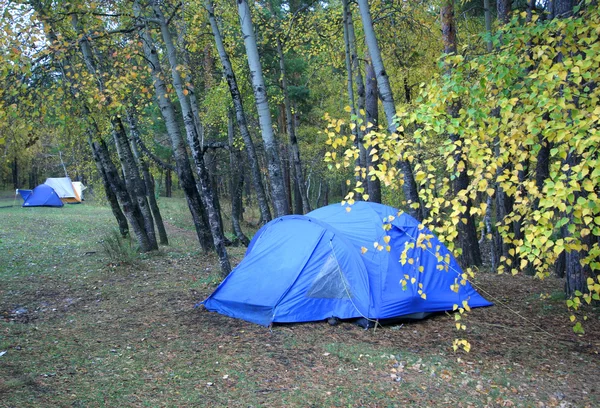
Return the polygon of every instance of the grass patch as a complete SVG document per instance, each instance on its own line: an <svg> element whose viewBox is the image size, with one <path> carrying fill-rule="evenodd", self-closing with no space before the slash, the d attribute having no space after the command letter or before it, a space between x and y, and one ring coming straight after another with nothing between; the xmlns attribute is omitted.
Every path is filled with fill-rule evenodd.
<svg viewBox="0 0 600 408"><path fill-rule="evenodd" d="M532 293L556 293L562 283L549 279L533 292L529 276L508 281L491 274L482 274L479 284L540 326L554 335L550 338L500 306L470 312L464 334L474 344L471 354L451 353L451 340L457 337L452 318L444 315L416 323L367 331L347 323L332 327L322 322L293 325L277 325L269 329L193 307L221 282L216 256L200 251L184 199L159 199L166 220L171 245L138 257L133 264L120 262L103 248L103 242L117 226L109 209L90 202L60 208L0 208L0 352L7 352L0 357L0 407L59 406L84 407L122 406L141 407L172 406L472 406L535 406L539 400L548 405L598 406L598 372L589 368L596 361L598 318L590 318L586 330L591 335L582 339L574 335L557 298L554 313L543 313L544 300ZM243 258L244 248L229 248L234 261Z"/></svg>

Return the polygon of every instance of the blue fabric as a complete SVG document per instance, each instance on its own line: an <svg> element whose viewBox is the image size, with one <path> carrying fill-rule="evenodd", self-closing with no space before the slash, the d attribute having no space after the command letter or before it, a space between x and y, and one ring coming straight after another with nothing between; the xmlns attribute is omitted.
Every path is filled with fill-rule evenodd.
<svg viewBox="0 0 600 408"><path fill-rule="evenodd" d="M17 189L17 191L23 200L26 201L29 196L32 192L32 190L21 189Z"/></svg>
<svg viewBox="0 0 600 408"><path fill-rule="evenodd" d="M456 260L449 251L430 231L409 215L391 207L376 203L364 202L357 202L347 211L347 206L335 204L312 211L307 216L318 219L330 225L343 234L351 243L355 251L360 251L363 247L367 249L362 258L368 272L371 290L373 294L373 318L382 319L398 317L415 313L452 310L455 304L461 306L466 299L470 308L493 305L477 293L469 282L461 284L463 272ZM390 236L390 251L386 251L384 239L386 235ZM400 261L401 255L408 244L404 266ZM377 250L374 246L375 241L383 246L384 250ZM458 293L450 287L458 283ZM401 283L402 279L407 282L404 291ZM390 224L388 232L384 228L384 224ZM422 299L419 289L427 297ZM409 259L414 260L411 265Z"/></svg>
<svg viewBox="0 0 600 408"><path fill-rule="evenodd" d="M56 193L53 188L45 184L41 184L32 190L30 194L28 194L26 198L24 196L24 202L22 207L37 207L41 206L54 207L63 207L63 203Z"/></svg>
<svg viewBox="0 0 600 408"><path fill-rule="evenodd" d="M343 319L362 317L381 319L400 317L416 313L452 310L454 304L461 306L466 299L470 307L490 306L489 302L479 295L468 282L461 286L462 272L456 261L440 241L414 219L393 208L374 203L356 202L349 211L338 203L314 211L305 216L285 216L269 222L255 234L242 261L202 304L209 310L267 326L274 322L300 322L322 320L333 316ZM402 265L400 259L405 247L407 261ZM386 251L384 238L388 234L390 251ZM383 250L374 249L375 241L384 246ZM458 293L450 288L458 282ZM366 252L361 254L361 248L367 248ZM407 282L403 291L402 280ZM383 224L389 224L386 231Z"/></svg>
<svg viewBox="0 0 600 408"><path fill-rule="evenodd" d="M367 272L361 262L359 253L349 250L350 245L341 234L325 224L304 216L285 216L272 221L257 232L248 248L245 258L202 304L209 310L267 326L273 322L299 322L320 320L335 316L342 318L352 318L370 314L369 308L370 300ZM341 298L330 298L319 295L311 295L311 291L318 282L319 274L327 261L336 267L331 276L339 286Z"/></svg>

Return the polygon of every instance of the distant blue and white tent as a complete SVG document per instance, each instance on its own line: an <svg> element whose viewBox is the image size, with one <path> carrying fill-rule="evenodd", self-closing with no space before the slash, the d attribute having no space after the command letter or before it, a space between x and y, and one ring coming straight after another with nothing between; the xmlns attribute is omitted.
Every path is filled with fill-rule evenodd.
<svg viewBox="0 0 600 408"><path fill-rule="evenodd" d="M245 258L202 304L209 310L267 326L273 323L317 321L333 317L341 319L364 318L371 320L425 317L428 313L450 310L466 301L471 308L492 305L470 285L452 254L431 232L410 216L390 207L375 203L357 202L350 207L335 204L318 209L304 216L285 216L272 221L259 230L248 247Z"/></svg>
<svg viewBox="0 0 600 408"><path fill-rule="evenodd" d="M20 194L24 201L21 207L38 207L42 206L49 207L63 207L63 203L53 188L45 184L41 184L32 190L16 190Z"/></svg>

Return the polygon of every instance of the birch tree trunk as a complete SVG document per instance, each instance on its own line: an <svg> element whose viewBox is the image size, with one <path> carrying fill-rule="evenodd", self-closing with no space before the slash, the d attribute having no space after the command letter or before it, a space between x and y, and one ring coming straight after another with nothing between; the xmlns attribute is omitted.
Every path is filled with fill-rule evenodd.
<svg viewBox="0 0 600 408"><path fill-rule="evenodd" d="M383 105L388 125L388 130L392 133L397 133L397 126L394 120L396 113L393 95L387 74L385 70L379 47L373 26L368 0L357 0L361 16L365 38L377 80L379 95ZM408 212L415 218L420 221L423 217L416 184L410 162L403 160L399 160L399 166L403 174L403 190L408 206Z"/></svg>
<svg viewBox="0 0 600 408"><path fill-rule="evenodd" d="M207 212L210 228L212 233L214 246L218 256L222 274L227 275L231 270L231 268L226 249L224 235L220 225L220 217L214 204L215 202L208 173L205 166L202 147L199 138L193 113L189 101L184 92L183 82L179 70L179 66L175 47L170 29L159 5L156 1L152 1L152 7L155 17L159 24L163 40L165 44L167 57L169 61L172 80L172 84L177 94L189 145L191 150L195 165L198 178L198 183L201 190L201 197Z"/></svg>
<svg viewBox="0 0 600 408"><path fill-rule="evenodd" d="M138 167L131 150L123 124L120 118L115 117L112 119L113 137L119 159L120 159L122 171L127 189L130 193L131 198L135 201L142 215L145 229L152 249L157 251L158 247L154 226L154 222L146 195L145 186L140 176Z"/></svg>
<svg viewBox="0 0 600 408"><path fill-rule="evenodd" d="M146 27L139 31L146 59L148 60L156 97L170 140L176 165L177 174L193 219L194 224L201 248L205 251L209 251L212 246L212 236L208 225L207 218L190 165L187 151L181 135L175 110L168 96L168 92L157 51L149 34ZM136 2L134 9L137 15L141 12Z"/></svg>
<svg viewBox="0 0 600 408"><path fill-rule="evenodd" d="M366 105L365 101L366 97L365 91L365 87L361 70L360 61L358 57L355 32L350 5L348 9L349 14L347 18L350 50L351 54L352 69L354 72L354 80L356 87L358 118L362 120L362 123L366 124L365 114L366 112ZM357 124L357 134L359 149L360 168L367 168L367 153L364 144L364 132L358 122Z"/></svg>
<svg viewBox="0 0 600 408"><path fill-rule="evenodd" d="M205 0L205 5L208 12L209 19L217 50L219 54L232 99L236 116L237 124L244 143L251 171L252 180L257 197L258 204L262 219L267 222L272 219L264 187L262 181L259 163L253 141L249 132L241 95L238 87L237 80L227 53L225 49L220 31L214 13L214 9L212 0Z"/></svg>
<svg viewBox="0 0 600 408"><path fill-rule="evenodd" d="M250 9L246 0L237 0L238 13L247 56L259 120L267 161L273 204L277 218L278 217L289 214L289 204L286 195L282 171L280 163L277 142L273 132L271 116L263 77L261 64L254 33L254 29L251 18Z"/></svg>
<svg viewBox="0 0 600 408"><path fill-rule="evenodd" d="M348 0L343 0L343 17L344 33L345 55L345 61L347 76L347 85L348 95L351 117L357 118L353 120L354 126L352 130L352 134L354 138L354 144L359 150L359 156L356 160L355 165L360 168L367 168L363 137L363 133L361 130L361 125L358 120L359 116L356 107L354 91L353 68L358 70L358 66L353 64L356 55L354 55L355 47L352 46L355 40L352 19L352 15ZM361 170L354 174L357 181L364 182ZM362 77L358 71L356 75L360 78L361 84L356 87L362 86L364 96L364 86L362 83ZM362 200L362 195L358 195L357 199ZM363 157L365 160L363 163Z"/></svg>

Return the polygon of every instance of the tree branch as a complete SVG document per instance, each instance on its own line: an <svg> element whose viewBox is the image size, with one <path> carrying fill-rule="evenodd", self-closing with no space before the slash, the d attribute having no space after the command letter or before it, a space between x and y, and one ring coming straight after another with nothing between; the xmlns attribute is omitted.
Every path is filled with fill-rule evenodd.
<svg viewBox="0 0 600 408"><path fill-rule="evenodd" d="M167 170L176 171L175 166L165 162L162 160L151 151L147 147L139 137L134 137L134 141L143 153L156 164L163 169Z"/></svg>

